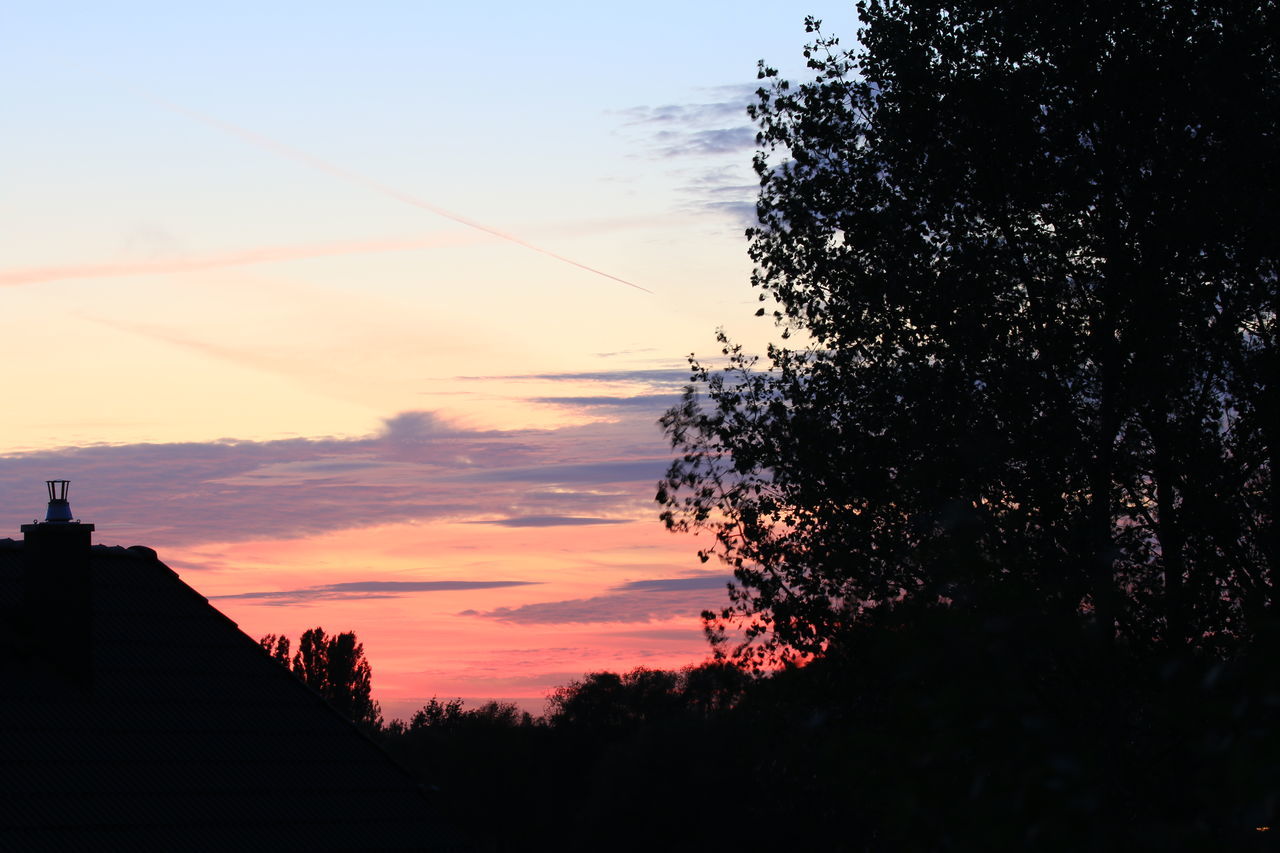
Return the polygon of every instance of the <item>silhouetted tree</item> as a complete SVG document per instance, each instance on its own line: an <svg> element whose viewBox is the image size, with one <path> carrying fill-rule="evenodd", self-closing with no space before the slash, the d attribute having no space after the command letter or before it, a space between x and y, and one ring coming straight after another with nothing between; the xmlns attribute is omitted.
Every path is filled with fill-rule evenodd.
<svg viewBox="0 0 1280 853"><path fill-rule="evenodd" d="M409 730L416 730L426 727L433 726L438 727L456 724L463 714L463 703L461 699L441 701L434 696L430 701L413 714L409 722Z"/></svg>
<svg viewBox="0 0 1280 853"><path fill-rule="evenodd" d="M300 679L318 692L340 712L361 727L374 732L382 726L382 719L379 704L371 698L371 668L364 654L363 646L352 631L329 636L319 627L302 632L297 651L290 660L290 641L286 636L270 634L260 638L259 643L275 660L288 667Z"/></svg>
<svg viewBox="0 0 1280 853"><path fill-rule="evenodd" d="M523 710L513 702L504 702L496 700L491 700L465 713L465 719L476 725L494 728L507 728L526 727L534 725L534 717L528 712Z"/></svg>
<svg viewBox="0 0 1280 853"><path fill-rule="evenodd" d="M286 668L290 668L291 658L291 640L285 635L269 634L259 639L259 643L272 659L278 662Z"/></svg>
<svg viewBox="0 0 1280 853"><path fill-rule="evenodd" d="M726 711L736 706L751 686L752 680L748 673L726 661L718 660L683 668L679 674L679 688L685 708L692 714L706 718Z"/></svg>
<svg viewBox="0 0 1280 853"><path fill-rule="evenodd" d="M639 667L627 673L594 672L557 689L548 697L549 717L553 725L609 729L624 729L672 715L682 706L678 675L672 672Z"/></svg>
<svg viewBox="0 0 1280 853"><path fill-rule="evenodd" d="M670 528L710 530L716 543L701 554L725 559L737 577L729 608L706 616L714 639L736 625L745 632L744 657L785 659L819 653L867 611L909 598L954 605L1092 615L1101 635L1145 644L1231 646L1269 625L1280 603L1274 458L1277 442L1277 239L1280 228L1280 72L1272 35L1280 24L1276 3L1090 1L1074 4L860 2L860 48L847 52L809 20L811 81L793 88L766 65L752 116L758 124L759 225L747 231L754 281L786 340L767 351L767 369L721 334L727 369L692 363L695 384L662 422L678 455L657 493Z"/></svg>
<svg viewBox="0 0 1280 853"><path fill-rule="evenodd" d="M474 709L464 709L462 699L442 700L434 696L412 715L408 721L394 720L385 727L387 733L393 735L418 732L428 729L443 730L464 727L499 729L534 725L533 717L514 703L491 700Z"/></svg>

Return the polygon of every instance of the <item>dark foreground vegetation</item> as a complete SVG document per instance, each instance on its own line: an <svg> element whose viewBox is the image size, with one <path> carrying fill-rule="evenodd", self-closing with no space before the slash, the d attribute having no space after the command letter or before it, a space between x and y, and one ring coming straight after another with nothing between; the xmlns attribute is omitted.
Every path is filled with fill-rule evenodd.
<svg viewBox="0 0 1280 853"><path fill-rule="evenodd" d="M772 313L779 339L762 354L748 353L722 333L723 362L691 364L692 386L662 421L676 456L656 495L668 528L703 533L703 560L721 559L735 574L726 607L703 615L720 663L682 673L594 674L556 694L545 722L497 706L471 711L440 703L378 735L492 849L1084 850L1263 849L1279 834L1280 487L1273 476L1280 437L1280 13L1275 2L1136 0L859 2L862 28L852 51L808 21L811 80L793 86L762 63L756 103L758 224L746 232L761 316Z"/></svg>
<svg viewBox="0 0 1280 853"><path fill-rule="evenodd" d="M378 740L431 788L440 805L486 850L711 850L737 846L784 850L1101 850L1268 849L1280 794L1280 683L1269 644L1228 662L1197 654L1145 655L1103 645L1082 627L959 615L950 609L899 611L858 630L843 647L807 665L752 679L725 663L673 672L595 673L556 692L542 720L497 703L466 711L457 703L431 703L408 724L384 728Z"/></svg>
<svg viewBox="0 0 1280 853"><path fill-rule="evenodd" d="M1051 621L1028 606L1021 618L936 605L924 608L904 603L866 617L827 653L809 662L754 676L724 659L677 671L596 672L556 690L539 718L499 701L468 709L458 700L433 700L407 721L361 718L355 722L417 778L478 850L708 850L739 843L789 850L1269 850L1280 822L1280 642L1266 635L1237 655L1142 650L1106 642L1091 619ZM367 697L370 667L350 633L327 638L327 646L358 649L347 676L342 656L334 657L326 689ZM312 641L326 640L320 628L307 632ZM368 707L339 697L338 707ZM273 636L272 651L289 644Z"/></svg>

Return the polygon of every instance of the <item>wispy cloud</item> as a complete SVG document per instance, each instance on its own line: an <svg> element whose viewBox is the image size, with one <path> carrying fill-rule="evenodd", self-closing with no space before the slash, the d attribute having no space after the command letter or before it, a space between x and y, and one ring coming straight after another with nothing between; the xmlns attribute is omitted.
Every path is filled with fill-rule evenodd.
<svg viewBox="0 0 1280 853"><path fill-rule="evenodd" d="M629 409L660 412L676 404L680 400L676 393L661 394L622 396L597 395L587 396L553 396L532 398L532 402L555 405L594 408Z"/></svg>
<svg viewBox="0 0 1280 853"><path fill-rule="evenodd" d="M706 212L718 214L734 222L743 229L753 227L759 223L756 213L756 206L754 201L740 200L738 201L704 201L699 204L700 209Z"/></svg>
<svg viewBox="0 0 1280 853"><path fill-rule="evenodd" d="M725 576L716 575L663 579L653 579L629 582L613 587L616 592L686 592L692 590L724 590L731 578Z"/></svg>
<svg viewBox="0 0 1280 853"><path fill-rule="evenodd" d="M684 156L713 155L749 150L755 147L755 130L746 120L746 107L754 101L755 86L722 87L714 93L715 99L707 102L633 107L620 112L625 120L624 126L634 128L647 135L645 141L652 157L659 159Z"/></svg>
<svg viewBox="0 0 1280 853"><path fill-rule="evenodd" d="M744 118L747 106L755 100L756 84L741 84L730 86L723 86L707 91L710 100L700 102L669 104L655 106L641 105L619 111L629 125L665 125L704 126L710 123Z"/></svg>
<svg viewBox="0 0 1280 853"><path fill-rule="evenodd" d="M465 523L476 524L493 525L516 528L602 525L626 523L627 519L616 519L574 516L538 515L530 515L491 520L472 520Z"/></svg>
<svg viewBox="0 0 1280 853"><path fill-rule="evenodd" d="M626 369L606 371L583 371L556 373L516 374L493 376L464 376L455 378L469 381L500 380L584 381L616 383L633 383L678 388L690 382L690 372L688 367L680 368Z"/></svg>
<svg viewBox="0 0 1280 853"><path fill-rule="evenodd" d="M755 223L754 196L759 189L751 182L750 153L757 147L756 130L746 117L747 106L755 101L756 84L719 87L707 102L634 107L623 112L625 128L637 135L649 158L667 163L672 175L683 182L683 193L691 200L683 206L687 212L709 213L732 222L735 228ZM685 162L684 168L669 164Z"/></svg>
<svg viewBox="0 0 1280 853"><path fill-rule="evenodd" d="M14 286L63 280L170 274L343 255L381 253L473 244L485 240L480 234L448 232L416 238L361 241L343 241L323 243L260 247L219 253L130 261L118 261L83 264L18 268L0 271L0 286Z"/></svg>
<svg viewBox="0 0 1280 853"><path fill-rule="evenodd" d="M744 228L757 224L755 200L759 190L758 183L746 179L750 174L740 168L723 167L692 173L687 177L683 191L687 199L686 209L691 212L712 212L727 218Z"/></svg>
<svg viewBox="0 0 1280 853"><path fill-rule="evenodd" d="M404 521L497 519L506 526L598 523L651 516L652 487L667 465L668 450L650 416L620 417L611 422L544 430L469 430L426 412L406 412L387 419L380 430L366 437L89 446L0 456L0 516L20 521L43 509L42 480L53 477L71 478L73 511L97 524L101 541L165 546L307 536L334 530Z"/></svg>
<svg viewBox="0 0 1280 853"><path fill-rule="evenodd" d="M660 153L666 157L675 157L691 155L720 154L752 150L756 145L754 128L745 125L733 127L697 130L661 131L655 134L653 138L660 146Z"/></svg>
<svg viewBox="0 0 1280 853"><path fill-rule="evenodd" d="M321 601L399 597L416 593L424 593L489 589L533 585L537 582L504 580L496 581L364 581L335 583L288 590L262 591L213 596L214 599L250 600L269 605L293 605Z"/></svg>
<svg viewBox="0 0 1280 853"><path fill-rule="evenodd" d="M488 611L467 610L460 614L519 624L629 623L661 621L677 617L696 615L703 610L720 606L724 603L724 591L731 578L719 575L701 575L691 577L634 581L613 587L605 594L584 598L532 603L515 607L503 607Z"/></svg>
<svg viewBox="0 0 1280 853"><path fill-rule="evenodd" d="M654 483L665 471L669 463L668 457L664 456L645 459L618 459L569 464L549 465L540 465L528 467L469 471L454 475L456 479L469 482L532 482L557 484L600 485L641 480Z"/></svg>

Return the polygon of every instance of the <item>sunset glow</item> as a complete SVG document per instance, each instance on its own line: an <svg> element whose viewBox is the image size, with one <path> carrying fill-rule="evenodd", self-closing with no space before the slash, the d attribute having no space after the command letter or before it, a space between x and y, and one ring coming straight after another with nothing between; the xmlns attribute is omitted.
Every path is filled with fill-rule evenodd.
<svg viewBox="0 0 1280 853"><path fill-rule="evenodd" d="M716 327L761 350L774 331L755 311L742 230L754 216L753 131L744 112L755 88L756 60L795 65L804 14L823 12L759 3L654 4L581 13L577 5L499 3L478 12L431 3L336 7L301 5L44 4L6 13L3 65L8 128L0 143L7 170L0 255L0 334L9 400L0 459L0 503L12 529L42 511L43 479L69 477L74 513L97 526L96 543L148 546L250 635L354 630L365 644L384 711L402 717L430 697L516 698L533 707L555 686L593 670L686 666L708 655L697 613L724 602L725 569L697 561L698 542L663 530L652 495L671 453L655 422L688 382L686 355L716 356ZM852 10L829 3L832 22L848 21Z"/></svg>

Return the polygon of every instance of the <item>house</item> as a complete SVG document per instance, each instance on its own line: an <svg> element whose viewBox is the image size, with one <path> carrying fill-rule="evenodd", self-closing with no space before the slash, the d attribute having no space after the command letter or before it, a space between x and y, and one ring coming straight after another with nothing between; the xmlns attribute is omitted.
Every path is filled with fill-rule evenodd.
<svg viewBox="0 0 1280 853"><path fill-rule="evenodd" d="M0 850L72 849L185 850L452 850L467 849L415 781L347 720L280 665L145 547L91 546L93 525L74 521L66 498L67 481L50 481L47 520L21 526L22 540L0 539Z"/></svg>

